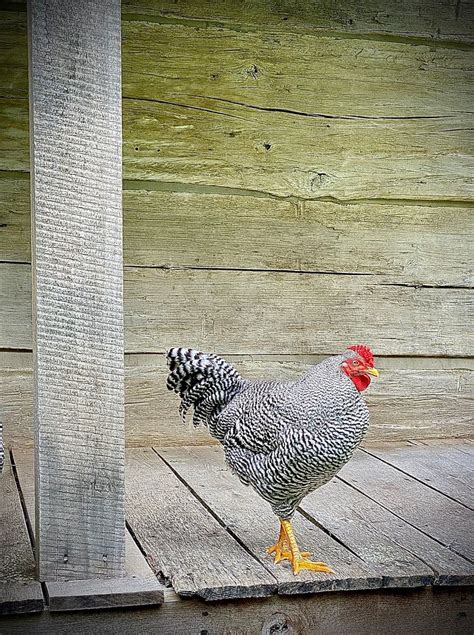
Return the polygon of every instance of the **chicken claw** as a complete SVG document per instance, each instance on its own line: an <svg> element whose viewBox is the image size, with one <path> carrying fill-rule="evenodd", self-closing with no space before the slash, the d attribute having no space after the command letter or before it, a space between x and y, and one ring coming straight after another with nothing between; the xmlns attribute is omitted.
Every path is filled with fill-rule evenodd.
<svg viewBox="0 0 474 635"><path fill-rule="evenodd" d="M301 553L302 558L296 558L291 560L294 575L296 575L303 569L325 573L335 574L335 573L326 563L322 562L316 562L309 560L303 556L304 552Z"/></svg>
<svg viewBox="0 0 474 635"><path fill-rule="evenodd" d="M275 547L278 547L279 551L277 551L279 557L278 562L282 559L288 559L291 563L293 571L295 575L304 569L326 573L336 573L325 563L320 561L316 562L312 561L306 558L311 555L309 552L301 552L296 541L290 520L280 520L281 526L279 539ZM290 552L282 548L284 544L289 545Z"/></svg>

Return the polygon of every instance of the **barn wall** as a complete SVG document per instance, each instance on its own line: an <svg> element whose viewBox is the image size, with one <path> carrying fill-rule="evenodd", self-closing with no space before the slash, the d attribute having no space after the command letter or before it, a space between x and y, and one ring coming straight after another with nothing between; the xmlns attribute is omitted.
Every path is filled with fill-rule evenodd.
<svg viewBox="0 0 474 635"><path fill-rule="evenodd" d="M165 390L164 350L171 345L191 345L224 354L247 376L293 378L322 357L361 341L373 345L383 375L368 394L373 420L371 437L389 439L468 435L473 429L473 278L469 263L473 255L472 120L473 3L451 0L422 1L352 0L322 4L316 12L311 1L130 0L123 2L124 227L127 394L127 440L128 444L207 442L207 434L179 424L175 401ZM0 17L0 413L10 441L31 442L31 388L30 233L26 15L23 3L10 3Z"/></svg>

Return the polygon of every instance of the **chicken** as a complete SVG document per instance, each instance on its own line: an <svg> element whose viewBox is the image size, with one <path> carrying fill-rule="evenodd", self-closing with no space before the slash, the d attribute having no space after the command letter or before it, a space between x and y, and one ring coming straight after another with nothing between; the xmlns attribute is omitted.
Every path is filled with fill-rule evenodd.
<svg viewBox="0 0 474 635"><path fill-rule="evenodd" d="M296 575L302 569L334 573L326 563L309 561L307 552L301 552L294 536L291 520L299 504L305 496L329 481L349 459L366 434L369 423L368 409L360 393L370 385L371 376L378 376L371 350L365 345L350 346L343 354L331 357L312 367L299 380L286 382L245 380L234 367L218 356L187 348L172 348L166 353L170 372L166 386L181 396L180 413L184 421L189 408L194 407L193 423L207 425L211 435L222 443L227 463L245 485L251 485L263 499L269 503L280 521L280 532L277 542L266 550L278 561L289 560Z"/></svg>

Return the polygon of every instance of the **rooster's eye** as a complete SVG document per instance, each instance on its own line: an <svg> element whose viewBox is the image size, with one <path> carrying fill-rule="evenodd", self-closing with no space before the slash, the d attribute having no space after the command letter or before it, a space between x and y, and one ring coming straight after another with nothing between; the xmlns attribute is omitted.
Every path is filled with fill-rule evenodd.
<svg viewBox="0 0 474 635"><path fill-rule="evenodd" d="M352 362L352 365L357 366L359 364L358 360L354 359Z"/></svg>

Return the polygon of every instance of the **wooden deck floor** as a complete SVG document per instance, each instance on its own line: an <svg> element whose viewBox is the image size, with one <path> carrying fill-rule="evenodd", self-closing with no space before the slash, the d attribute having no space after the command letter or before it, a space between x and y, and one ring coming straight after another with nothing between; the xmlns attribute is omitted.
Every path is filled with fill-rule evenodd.
<svg viewBox="0 0 474 635"><path fill-rule="evenodd" d="M333 481L305 499L293 522L300 545L331 565L335 575L304 572L295 577L286 562L275 565L264 549L276 539L278 522L268 506L250 488L244 487L225 465L220 447L150 448L129 449L127 455L127 502L128 542L127 565L131 580L141 576L160 581L166 588L164 601L184 608L199 601L201 615L209 613L201 607L217 605L215 601L268 597L272 607L287 606L291 596L318 594L360 598L375 591L393 595L393 589L444 590L464 588L464 595L472 591L474 575L473 507L474 444L470 441L449 440L387 444L361 449ZM12 613L42 610L41 586L33 581L33 560L13 473L6 473L0 482L9 504L4 506L0 516L0 544L3 548L0 563L5 589L21 588L23 601L9 606ZM32 453L17 451L12 454L30 529L34 524ZM76 608L50 585L49 596L50 610ZM472 615L458 609L460 629L450 632L472 632Z"/></svg>

